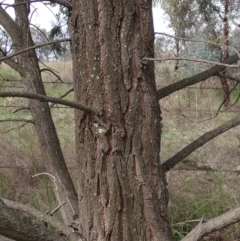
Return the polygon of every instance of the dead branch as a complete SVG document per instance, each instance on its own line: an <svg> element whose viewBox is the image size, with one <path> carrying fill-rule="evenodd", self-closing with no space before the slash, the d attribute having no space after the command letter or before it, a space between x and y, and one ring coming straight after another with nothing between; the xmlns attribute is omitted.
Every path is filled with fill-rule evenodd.
<svg viewBox="0 0 240 241"><path fill-rule="evenodd" d="M64 100L60 98L51 97L39 94L32 93L26 92L19 92L10 91L6 92L0 92L0 97L19 97L38 100L45 102L50 102L67 106L84 111L90 113L95 113L95 111L91 108L77 103L73 101Z"/></svg>
<svg viewBox="0 0 240 241"><path fill-rule="evenodd" d="M57 79L57 80L55 81L60 80L61 83L64 83L60 76L55 73L54 71L49 68L44 68L39 71L43 72L48 71L54 75Z"/></svg>
<svg viewBox="0 0 240 241"><path fill-rule="evenodd" d="M62 98L61 99L63 98L73 91L75 90L72 88L65 93L58 98ZM53 102L50 106L51 109L55 104Z"/></svg>
<svg viewBox="0 0 240 241"><path fill-rule="evenodd" d="M171 61L182 60L194 62L198 62L202 63L218 65L219 66L232 67L239 68L240 66L240 65L233 65L219 62L213 61L202 59L193 58L183 57L179 57L169 58L171 57L165 58L152 58L144 57L143 60L146 61L144 60L151 61Z"/></svg>
<svg viewBox="0 0 240 241"><path fill-rule="evenodd" d="M34 121L33 120L23 119L24 118L16 119L11 118L7 119L0 119L0 122L22 122L34 124Z"/></svg>
<svg viewBox="0 0 240 241"><path fill-rule="evenodd" d="M44 46L54 44L54 43L58 43L62 42L71 41L71 39L69 38L65 38L61 39L57 39L52 41L50 41L46 43L41 44L32 46L21 50L17 52L15 52L15 53L8 56L2 57L1 56L0 61L5 61L3 60L9 59L20 54L28 51L33 49L40 48Z"/></svg>
<svg viewBox="0 0 240 241"><path fill-rule="evenodd" d="M236 126L240 125L240 114L236 117L228 121L216 128L210 131L205 133L185 147L173 156L161 164L161 166L165 172L167 172L180 162L189 155L196 150L214 138L223 133Z"/></svg>
<svg viewBox="0 0 240 241"><path fill-rule="evenodd" d="M186 237L181 240L184 241L198 241L202 239L205 236L209 234L223 229L240 221L240 207L236 208L223 214L215 218L213 218L205 222L202 218L199 223Z"/></svg>
<svg viewBox="0 0 240 241"><path fill-rule="evenodd" d="M184 37L175 36L162 32L155 32L156 36L158 33L158 35L162 35L172 38L186 41L199 43L203 43L216 46L226 48L231 49L238 54L239 58L240 56L240 54L234 47L222 44L218 44L210 41L206 41L202 40L191 39Z"/></svg>
<svg viewBox="0 0 240 241"><path fill-rule="evenodd" d="M29 0L31 1L27 1L22 3L17 3L11 4L3 3L3 1L0 5L6 6L9 7L13 7L29 3L44 2L48 2L57 3L68 8L72 7L71 6L71 1L67 0L51 0L47 1L47 0L46 1L38 0Z"/></svg>
<svg viewBox="0 0 240 241"><path fill-rule="evenodd" d="M167 86L162 88L157 91L158 99L161 99L179 90L189 86L200 82L210 77L217 75L226 69L226 67L225 66L221 66L217 64L217 65L214 66L200 73L195 75L188 78L185 78ZM238 54L236 54L231 56L222 63L230 65L240 60Z"/></svg>
<svg viewBox="0 0 240 241"><path fill-rule="evenodd" d="M17 213L20 211L19 210L25 214L23 215L30 215L35 217L35 218L45 222L54 227L60 232L64 234L65 236L70 238L73 241L78 241L82 240L79 235L73 232L71 228L67 226L63 223L57 220L51 216L44 213L29 206L2 198L2 200L5 204L7 208L7 209L11 209L13 212ZM66 240L64 239L55 239L58 240ZM2 235L1 229L0 227L0 232ZM37 237L39 238L41 235ZM39 226L39 225L40 224L36 225Z"/></svg>
<svg viewBox="0 0 240 241"><path fill-rule="evenodd" d="M60 204L49 213L48 211L47 214L50 214L48 215L53 216L62 206L66 204L66 202L63 202Z"/></svg>
<svg viewBox="0 0 240 241"><path fill-rule="evenodd" d="M226 75L220 74L218 75L226 78L230 80L236 81L236 82L240 83L240 79L230 75Z"/></svg>

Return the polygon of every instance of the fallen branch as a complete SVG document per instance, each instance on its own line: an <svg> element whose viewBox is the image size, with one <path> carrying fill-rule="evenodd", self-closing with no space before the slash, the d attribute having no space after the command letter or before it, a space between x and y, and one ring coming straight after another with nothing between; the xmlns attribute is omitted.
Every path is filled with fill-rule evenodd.
<svg viewBox="0 0 240 241"><path fill-rule="evenodd" d="M72 241L79 241L83 239L77 234L73 232L71 228L67 226L63 223L55 219L51 216L44 213L29 206L2 198L3 203L4 201L5 206L4 206L6 210L11 210L11 212L16 213L20 212L19 215L24 214L25 216L28 214L35 217L35 218L45 222L57 229L60 233L62 233ZM1 230L1 223L0 225L0 234L4 235L3 231L4 233L5 228L3 226L3 230ZM58 235L56 236L61 239L55 239L57 240L65 240ZM41 230L45 232L45 228L46 227L42 226L43 230ZM41 226L38 222L37 227ZM38 240L41 235L37 236ZM9 220L10 223L13 220ZM1 203L0 205L0 210L1 208ZM12 237L8 236L6 236L10 238ZM1 218L1 222L2 224L2 220ZM47 239L45 240L49 240L51 239ZM32 217L29 218L32 219ZM25 223L22 224L25 225Z"/></svg>
<svg viewBox="0 0 240 241"><path fill-rule="evenodd" d="M181 240L184 241L198 241L202 239L205 236L209 234L223 229L240 221L240 207L236 208L223 214L215 218L213 218L205 222L202 218L199 223L186 237Z"/></svg>
<svg viewBox="0 0 240 241"><path fill-rule="evenodd" d="M38 241L40 236L43 240L50 241L65 241L67 240L59 235L61 234L57 234L49 230L45 227L37 222L37 220L32 217L32 216L21 211L17 209L11 207L6 203L2 201L0 203L0 234L4 236L15 240L34 241Z"/></svg>

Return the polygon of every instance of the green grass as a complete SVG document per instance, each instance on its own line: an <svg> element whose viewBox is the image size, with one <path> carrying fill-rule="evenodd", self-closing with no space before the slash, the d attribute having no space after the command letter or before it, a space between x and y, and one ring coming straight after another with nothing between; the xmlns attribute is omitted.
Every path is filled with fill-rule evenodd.
<svg viewBox="0 0 240 241"><path fill-rule="evenodd" d="M43 168L45 160L42 160L37 137L33 125L22 122L13 122L0 122L0 130L1 134L0 147L0 155L5 158L0 160L2 166L6 165L16 167L16 169L7 169L6 175L2 173L0 168L0 196L23 202L28 203L34 207L45 212L47 210L52 211L58 205L51 182L48 177L42 176L32 178L32 175L45 171ZM73 110L59 105L55 105L51 110L56 127L66 160L69 162L73 159L74 153L74 143ZM6 99L0 97L0 120L13 119L32 119L28 110L14 112L22 106L28 106L28 101L21 98L13 98L10 103L6 103ZM8 81L8 79L17 79L18 75L13 71L9 71L9 68L1 65L0 72L0 91L5 91L9 90L16 91L20 91L18 82ZM71 88L71 84L62 84L57 82L55 83L45 83L45 88L48 95L58 97L64 94ZM56 80L48 74L44 73L45 82L50 81ZM72 101L73 97L73 92L64 98ZM59 70L63 72L63 67L59 65ZM59 212L55 214L60 219ZM67 74L71 77L71 72ZM18 170L18 166L23 168ZM59 75L64 74L59 72Z"/></svg>
<svg viewBox="0 0 240 241"><path fill-rule="evenodd" d="M180 240L190 232L199 222L201 218L208 219L215 217L237 206L236 200L232 198L226 190L227 177L225 177L220 173L206 173L202 174L187 172L189 173L184 174L185 180L184 180L183 176L180 182L176 182L176 177L172 178L175 180L175 185L174 190L171 190L172 184L170 188L170 195L171 195L169 207L169 215L172 226L173 231L175 240ZM222 233L229 238L226 240L235 240L233 236L233 231L229 231L234 227L230 227ZM188 178L190 174L191 178Z"/></svg>
<svg viewBox="0 0 240 241"><path fill-rule="evenodd" d="M7 180L5 176L1 171L0 173L0 197L4 197L3 198L7 197Z"/></svg>

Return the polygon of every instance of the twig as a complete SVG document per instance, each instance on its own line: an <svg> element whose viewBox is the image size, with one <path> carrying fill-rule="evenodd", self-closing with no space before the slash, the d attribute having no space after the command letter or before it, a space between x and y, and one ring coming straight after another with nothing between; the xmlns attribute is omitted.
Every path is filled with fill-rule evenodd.
<svg viewBox="0 0 240 241"><path fill-rule="evenodd" d="M71 89L66 92L66 93L59 97L60 98L62 99L63 98L73 91L74 90L72 87ZM50 108L51 108L55 105L53 102L51 105L50 103Z"/></svg>
<svg viewBox="0 0 240 241"><path fill-rule="evenodd" d="M207 43L205 44L214 45L220 47L229 48L236 52L236 55L237 53L240 59L240 54L234 47L225 45L224 44L220 44L214 43L210 41L199 40L186 38L184 37L174 36L166 33L160 32L155 32L155 34L163 35L168 37L182 40L192 42Z"/></svg>
<svg viewBox="0 0 240 241"><path fill-rule="evenodd" d="M53 216L62 206L66 204L65 200L64 202L63 202L60 204L48 214L51 216Z"/></svg>
<svg viewBox="0 0 240 241"><path fill-rule="evenodd" d="M151 58L145 57L143 58L142 59L142 60L153 61L169 61L184 60L188 61L204 63L216 65L221 66L229 67L233 67L237 68L240 67L240 65L232 65L218 62L206 60L204 59L200 59L184 57L165 58Z"/></svg>
<svg viewBox="0 0 240 241"><path fill-rule="evenodd" d="M219 76L232 80L237 82L240 83L240 79L229 75L226 75L219 73Z"/></svg>
<svg viewBox="0 0 240 241"><path fill-rule="evenodd" d="M224 66L216 65L206 70L191 77L185 78L169 85L165 87L158 90L157 91L158 99L161 99L179 90L189 86L200 82L212 76L218 75L218 74L226 69L226 67ZM239 60L239 56L236 54L234 54L224 61L223 63L230 65L238 61Z"/></svg>
<svg viewBox="0 0 240 241"><path fill-rule="evenodd" d="M27 124L29 124L25 122L25 123L17 127L9 129L3 132L0 133L5 134L17 129L19 129L23 127Z"/></svg>
<svg viewBox="0 0 240 241"><path fill-rule="evenodd" d="M56 43L64 42L68 41L72 41L71 40L70 38L64 38L62 39L58 39L51 41L50 41L46 43L41 44L32 46L19 51L15 53L5 57L1 57L0 60L1 61L5 61L3 60L9 59L20 54L28 51L33 49L40 48L44 46Z"/></svg>
<svg viewBox="0 0 240 241"><path fill-rule="evenodd" d="M8 118L10 119L0 119L0 122L23 122L30 123L34 124L34 121L33 120L23 119L14 119Z"/></svg>
<svg viewBox="0 0 240 241"><path fill-rule="evenodd" d="M60 80L61 83L64 83L59 75L58 75L52 70L48 68L44 68L40 70L41 72L48 71L52 73L56 78L57 76L57 80L55 81Z"/></svg>

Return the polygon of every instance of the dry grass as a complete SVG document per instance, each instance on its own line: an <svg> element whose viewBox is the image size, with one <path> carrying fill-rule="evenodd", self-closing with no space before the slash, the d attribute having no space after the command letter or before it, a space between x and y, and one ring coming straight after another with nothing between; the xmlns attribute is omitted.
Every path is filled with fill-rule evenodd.
<svg viewBox="0 0 240 241"><path fill-rule="evenodd" d="M179 240L197 224L197 220L203 216L207 218L215 216L239 205L240 201L239 184L239 175L231 172L224 172L224 170L235 170L239 164L240 148L239 150L240 127L237 127L211 141L186 158L188 166L180 166L190 169L196 165L206 165L216 171L204 171L174 170L169 173L169 191L170 197L169 212L175 239ZM56 200L51 189L51 184L48 178L40 177L33 179L32 175L41 171L44 162L41 158L35 134L31 126L27 125L22 128L18 128L1 136L0 145L0 166L29 167L20 169L0 168L0 195L19 201L30 204L45 211L52 208L56 205ZM161 160L164 161L205 132L214 128L237 114L233 112L220 113L217 117L213 118L221 101L221 91L211 90L201 90L199 88L182 90L161 100L163 123L163 129L161 153ZM74 142L74 128L73 111L57 107L52 112L68 167L75 167ZM48 95L60 96L69 89L72 85L50 84L45 82L56 82L56 77L44 71L43 76ZM171 71L172 67L165 64L156 73L161 76L156 80L159 87L171 83L176 79L181 79L181 73L177 76ZM47 63L51 68L55 69L57 73L65 83L72 82L71 75L71 62ZM235 225L221 234L229 241L237 240L240 235L240 225ZM16 128L20 124L10 123L0 123L0 131L4 132L9 129ZM1 118L17 117L8 111L14 110L9 107L0 110ZM214 78L203 83L201 87L220 87ZM72 175L75 180L77 173L75 168L69 168ZM236 104L230 111L238 110L240 106ZM22 117L28 117L25 112Z"/></svg>
<svg viewBox="0 0 240 241"><path fill-rule="evenodd" d="M190 155L175 168L187 169L185 170L171 170L168 175L170 200L169 205L169 212L173 229L175 240L179 240L185 236L197 223L199 219L203 217L208 218L214 217L238 206L240 202L239 181L239 174L231 171L235 171L240 164L240 149L239 145L240 127L237 127L219 136L203 146ZM220 86L216 79L211 79L201 84L202 91L199 84L194 86L196 89L191 88L179 91L161 100L163 130L161 148L161 161L166 160L201 135L210 130L211 130L237 115L237 111L240 107L239 103L219 114L215 117L216 113L221 102L222 94L220 90L204 89L205 88L219 88ZM203 240L221 240L236 241L240 236L240 225L237 224L214 236L214 235ZM196 170L200 167L207 167L210 171ZM157 80L159 86L164 84L163 78ZM237 95L232 97L233 103Z"/></svg>

